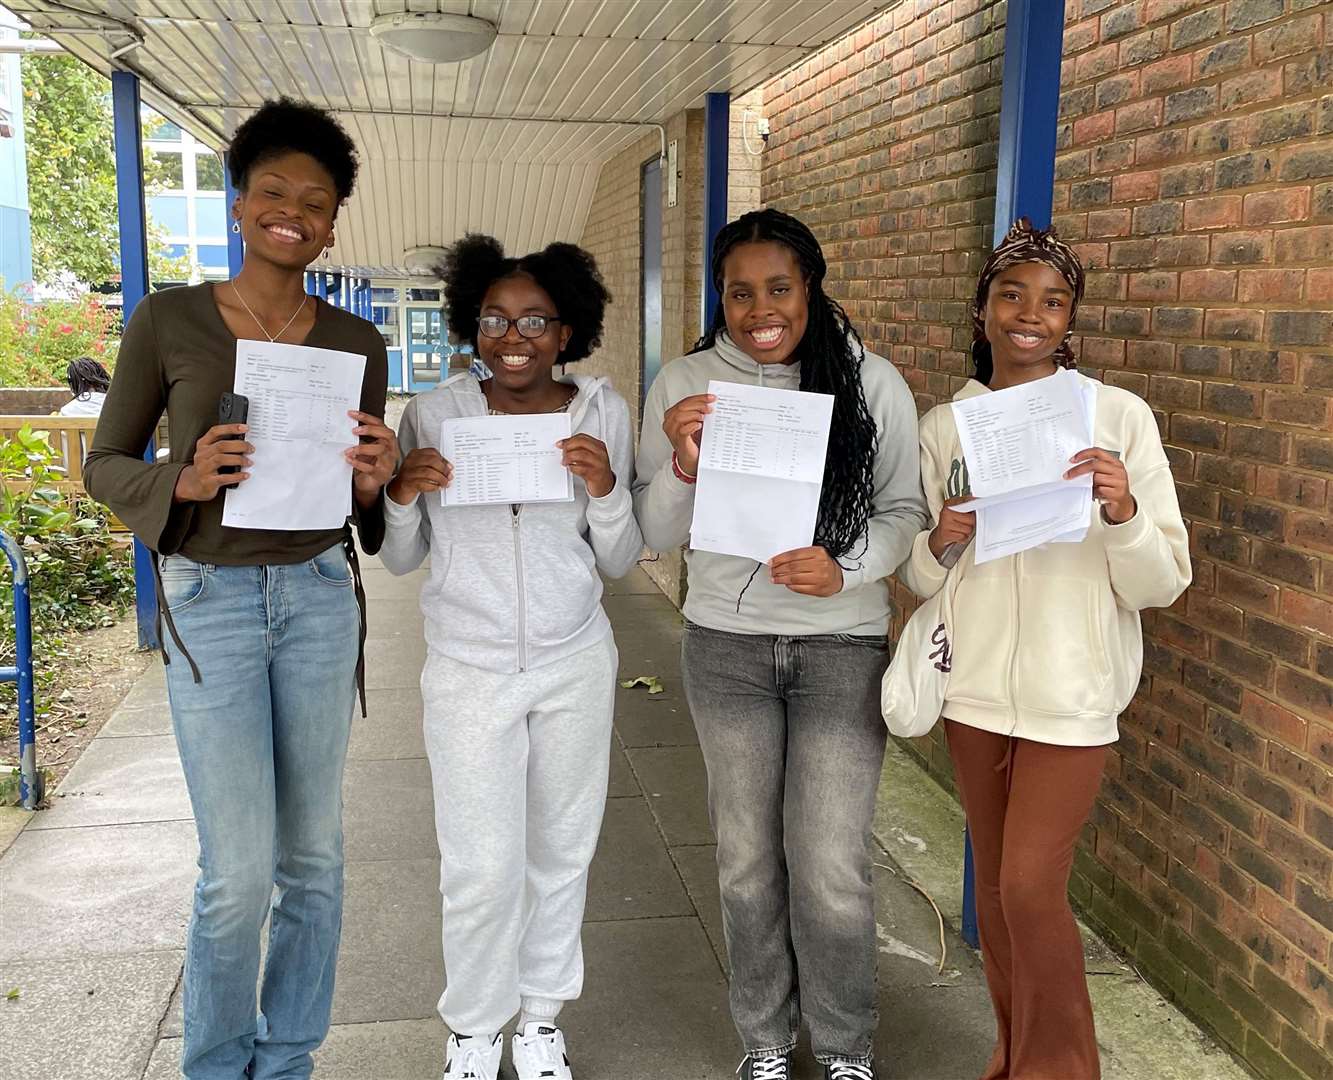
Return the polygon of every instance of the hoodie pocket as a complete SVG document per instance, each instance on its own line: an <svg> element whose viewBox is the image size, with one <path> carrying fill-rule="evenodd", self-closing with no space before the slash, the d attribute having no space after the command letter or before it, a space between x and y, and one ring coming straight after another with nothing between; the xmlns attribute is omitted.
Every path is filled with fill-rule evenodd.
<svg viewBox="0 0 1333 1080"><path fill-rule="evenodd" d="M1101 595L1094 583L1078 578L1042 576L1023 580L1018 662L1018 705L1029 710L1065 716L1086 713L1107 715L1115 710L1111 682L1112 667L1103 632Z"/></svg>
<svg viewBox="0 0 1333 1080"><path fill-rule="evenodd" d="M591 550L583 545L583 553L553 544L540 549L539 555L525 548L525 589L528 639L536 645L555 645L574 637L588 622L595 612L597 597L597 584Z"/></svg>
<svg viewBox="0 0 1333 1080"><path fill-rule="evenodd" d="M990 704L1007 704L1009 700L1010 665L1015 629L1013 615L1013 585L1009 577L969 574L959 581L954 597L952 668L947 691L947 699Z"/></svg>
<svg viewBox="0 0 1333 1080"><path fill-rule="evenodd" d="M510 643L516 641L516 578L512 553L492 544L465 544L453 543L443 552L438 545L432 552L432 560L447 559L440 595L440 623L449 638Z"/></svg>

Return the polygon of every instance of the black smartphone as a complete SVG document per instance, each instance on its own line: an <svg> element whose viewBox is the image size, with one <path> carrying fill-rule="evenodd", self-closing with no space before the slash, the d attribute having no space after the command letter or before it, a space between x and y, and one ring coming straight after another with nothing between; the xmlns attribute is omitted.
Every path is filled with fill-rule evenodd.
<svg viewBox="0 0 1333 1080"><path fill-rule="evenodd" d="M218 413L218 424L239 424L247 422L249 401L246 396L230 392L224 391L220 397ZM241 471L238 466L223 466L218 469L219 474L229 474Z"/></svg>

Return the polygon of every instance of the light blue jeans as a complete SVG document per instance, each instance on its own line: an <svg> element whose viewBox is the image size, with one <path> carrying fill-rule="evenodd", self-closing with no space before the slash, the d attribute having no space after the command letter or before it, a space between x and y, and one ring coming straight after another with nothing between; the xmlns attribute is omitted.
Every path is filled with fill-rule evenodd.
<svg viewBox="0 0 1333 1080"><path fill-rule="evenodd" d="M194 683L189 665L167 633L167 684L177 742L198 830L201 853L185 962L183 1074L190 1080L294 1080L312 1075L312 1054L328 1031L341 924L343 868L341 784L354 700L359 618L351 572L340 545L308 561L290 565L214 566L171 555L160 562L164 596L182 642L201 671L202 682ZM271 909L269 944L258 1013L256 1007L261 928Z"/></svg>

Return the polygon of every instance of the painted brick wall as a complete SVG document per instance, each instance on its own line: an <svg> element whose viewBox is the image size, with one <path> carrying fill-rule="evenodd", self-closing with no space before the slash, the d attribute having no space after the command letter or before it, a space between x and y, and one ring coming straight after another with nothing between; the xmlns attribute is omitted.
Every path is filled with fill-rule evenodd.
<svg viewBox="0 0 1333 1080"><path fill-rule="evenodd" d="M1333 551L1333 23L1329 0L1068 0L1055 206L1061 234L1078 244L1090 274L1076 342L1083 370L1142 395L1156 411L1190 526L1196 584L1172 610L1146 615L1145 673L1077 860L1072 892L1085 912L1134 956L1139 967L1269 1078L1333 1076ZM966 304L988 243L993 201L1004 4L980 0L907 0L765 88L765 110L774 127L763 169L762 198L805 218L821 238L831 264L829 285L873 345L900 365L924 409L948 398L966 373ZM947 785L949 766L939 740L923 740L914 748Z"/></svg>

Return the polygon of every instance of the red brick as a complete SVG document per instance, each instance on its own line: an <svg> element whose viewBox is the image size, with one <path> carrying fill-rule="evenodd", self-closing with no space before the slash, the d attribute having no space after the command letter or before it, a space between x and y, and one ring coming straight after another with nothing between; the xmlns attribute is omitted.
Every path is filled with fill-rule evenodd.
<svg viewBox="0 0 1333 1080"><path fill-rule="evenodd" d="M1129 105L1116 110L1115 129L1116 134L1134 133L1156 128L1162 123L1163 105L1161 98L1152 98Z"/></svg>
<svg viewBox="0 0 1333 1080"><path fill-rule="evenodd" d="M1247 689L1243 696L1241 715L1256 727L1294 749L1303 750L1306 745L1308 722L1291 710Z"/></svg>
<svg viewBox="0 0 1333 1080"><path fill-rule="evenodd" d="M1128 280L1128 298L1138 300L1174 300L1177 296L1177 277L1176 273L1160 272L1130 274Z"/></svg>
<svg viewBox="0 0 1333 1080"><path fill-rule="evenodd" d="M1109 138L1115 131L1115 111L1108 110L1075 120L1073 127L1073 140L1076 145L1082 146Z"/></svg>
<svg viewBox="0 0 1333 1080"><path fill-rule="evenodd" d="M1159 171L1153 170L1125 174L1112 178L1112 197L1117 202L1124 202L1157 199L1160 190L1161 176Z"/></svg>
<svg viewBox="0 0 1333 1080"><path fill-rule="evenodd" d="M1272 301L1291 302L1299 301L1306 273L1304 270L1264 270L1240 270L1236 298L1241 302L1268 302Z"/></svg>
<svg viewBox="0 0 1333 1080"><path fill-rule="evenodd" d="M1282 592L1281 611L1283 619L1290 624L1333 638L1333 602L1293 590L1287 589Z"/></svg>
<svg viewBox="0 0 1333 1080"><path fill-rule="evenodd" d="M1307 186L1254 193L1244 196L1243 221L1245 225L1264 225L1305 220L1309 217L1311 189Z"/></svg>
<svg viewBox="0 0 1333 1080"><path fill-rule="evenodd" d="M1192 76L1191 58L1186 54L1167 58L1144 67L1142 71L1142 89L1145 94L1157 94L1188 85Z"/></svg>
<svg viewBox="0 0 1333 1080"><path fill-rule="evenodd" d="M1237 272L1208 269L1183 271L1180 276L1180 299L1195 301L1231 301L1237 299Z"/></svg>
<svg viewBox="0 0 1333 1080"><path fill-rule="evenodd" d="M1311 268L1306 275L1306 299L1313 303L1328 302L1333 301L1333 269L1327 268Z"/></svg>
<svg viewBox="0 0 1333 1080"><path fill-rule="evenodd" d="M1298 913L1282 899L1261 889L1257 897L1258 912L1263 921L1277 930L1281 935L1308 955L1322 962L1327 960L1329 945L1329 935L1314 923Z"/></svg>
<svg viewBox="0 0 1333 1080"><path fill-rule="evenodd" d="M1215 196L1206 198L1186 200L1184 211L1184 228L1191 231L1207 229L1236 227L1241 224L1242 200L1240 196Z"/></svg>
<svg viewBox="0 0 1333 1080"><path fill-rule="evenodd" d="M1258 341L1262 339L1264 322L1264 312L1250 309L1226 309L1216 308L1207 311L1205 322L1205 336L1212 339L1235 341Z"/></svg>

